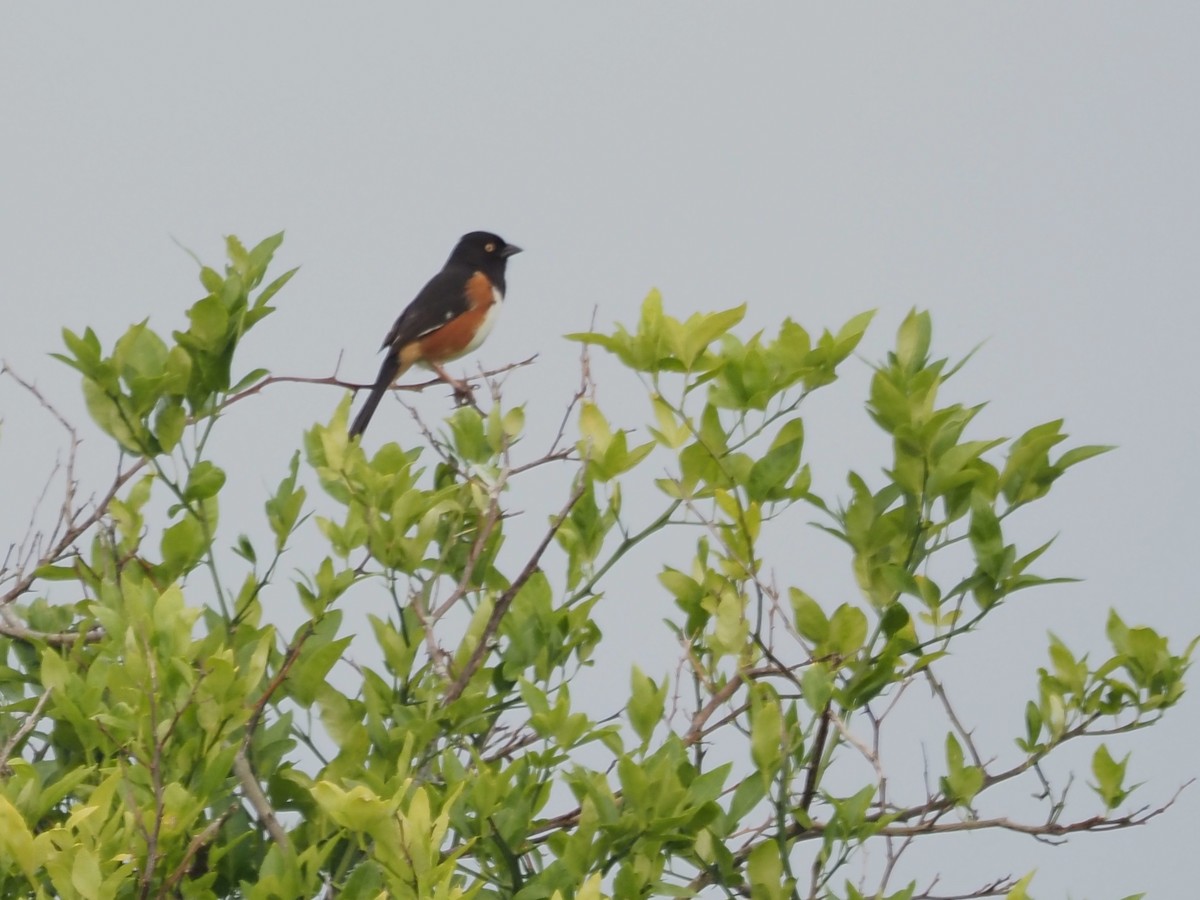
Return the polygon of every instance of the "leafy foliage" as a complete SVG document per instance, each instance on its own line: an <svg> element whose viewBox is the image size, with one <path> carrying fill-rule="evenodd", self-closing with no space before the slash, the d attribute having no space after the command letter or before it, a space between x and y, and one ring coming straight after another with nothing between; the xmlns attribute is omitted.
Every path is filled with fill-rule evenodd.
<svg viewBox="0 0 1200 900"><path fill-rule="evenodd" d="M789 319L773 335L736 336L745 307L673 319L652 292L635 327L571 336L613 355L644 382L648 397L644 442L597 403L586 376L554 445L532 455L523 440L527 410L505 407L498 389L488 410L458 408L416 448L387 443L370 455L346 434L348 399L308 432L251 533L226 536L218 513L232 459L210 458L210 439L226 407L281 380L258 368L237 377L236 350L294 272L263 284L281 234L248 249L230 237L225 272L201 268L203 295L168 342L142 321L106 349L94 331L65 332L62 360L80 373L90 415L124 456L117 478L95 505L79 502L68 482L62 520L0 577L0 896L73 896L521 898L692 896L907 898L933 896L916 883L890 885L896 861L910 842L957 830L1003 828L1048 837L1143 823L1162 809L1122 815L1133 762L1096 743L1091 772L1100 812L1072 823L1062 817L1067 797L1048 788L1045 820L982 819L977 807L1069 743L1154 725L1180 698L1193 645L1178 653L1155 631L1108 616L1111 656L1094 664L1053 637L1032 698L1011 708L1018 756L1001 764L980 749L939 677L939 662L1019 591L1060 580L1033 571L1050 545L1017 548L1009 519L1047 494L1066 471L1108 448L1066 448L1061 420L1034 426L1015 439L968 437L982 408L942 399L955 367L932 356L932 319L914 310L872 378L867 411L892 442L883 477L848 472L845 498L818 497L805 453L804 400L834 382L871 323L867 313L816 337ZM592 714L570 689L603 638L594 615L631 549L672 534L696 535L689 558L662 564L658 585L673 602L677 654L607 679L629 687L619 719ZM878 749L897 696L918 680L942 703L944 756L934 788L886 778ZM780 528L798 543L811 517L842 544L858 593L838 603L817 601L768 548ZM538 474L562 492L562 503L534 547L507 548L504 508ZM381 598L369 637L344 634L341 599L355 584ZM848 862L885 837L887 865L874 886L846 881ZM288 583L278 565L302 530L325 548ZM1029 880L979 876L988 896L1028 897ZM264 597L293 598L291 621L269 622ZM623 484L639 490L639 510L624 510ZM337 687L352 656L354 689Z"/></svg>

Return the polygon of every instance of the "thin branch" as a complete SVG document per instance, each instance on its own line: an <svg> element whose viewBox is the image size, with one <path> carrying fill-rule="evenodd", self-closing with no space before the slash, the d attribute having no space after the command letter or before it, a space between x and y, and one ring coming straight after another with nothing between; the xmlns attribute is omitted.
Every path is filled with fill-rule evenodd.
<svg viewBox="0 0 1200 900"><path fill-rule="evenodd" d="M985 764L975 745L971 732L967 730L959 719L947 695L943 686L932 672L932 666L927 666L923 671L932 691L939 699L949 719L966 746L975 766L981 770L985 769Z"/></svg>
<svg viewBox="0 0 1200 900"><path fill-rule="evenodd" d="M146 858L140 878L142 898L148 898L155 869L158 862L159 844L165 809L162 769L162 752L166 736L159 738L159 720L158 699L161 695L155 658L144 635L139 635L147 664L150 681L148 694L149 732L152 738L151 758L149 768L153 793L153 822L150 830L143 824L139 827L144 832L147 844Z"/></svg>
<svg viewBox="0 0 1200 900"><path fill-rule="evenodd" d="M823 718L827 716L831 723L835 727L842 739L859 752L875 772L877 785L886 785L886 778L880 757L872 747L868 746L865 742L852 732L848 725L828 704L823 714ZM811 797L809 797L808 804L803 807L807 810L811 805ZM809 775L813 773L815 769L809 768ZM807 785L804 796L808 797ZM884 805L882 796L879 802Z"/></svg>
<svg viewBox="0 0 1200 900"><path fill-rule="evenodd" d="M565 410L556 434L545 457L554 457L559 451L559 446L564 437L567 426L573 411L584 398L595 395L595 383L592 377L591 370L589 348L588 344L582 344L580 355L580 384ZM596 311L594 307L590 329L594 328Z"/></svg>
<svg viewBox="0 0 1200 900"><path fill-rule="evenodd" d="M28 643L40 643L56 646L72 646L81 641L85 643L96 643L106 635L102 627L97 626L85 631L68 630L61 632L44 632L28 628L18 619L7 606L0 605L0 635Z"/></svg>
<svg viewBox="0 0 1200 900"><path fill-rule="evenodd" d="M508 474L510 477L539 467L553 462L573 460L578 458L573 455L574 451L571 449L562 449L522 464L512 467Z"/></svg>
<svg viewBox="0 0 1200 900"><path fill-rule="evenodd" d="M184 876L189 874L193 861L201 849L214 840L227 820L238 808L240 804L234 803L229 806L190 841L179 864L169 877L163 888L163 895L170 896Z"/></svg>
<svg viewBox="0 0 1200 900"><path fill-rule="evenodd" d="M35 398L41 406L49 412L70 434L75 435L75 430L69 422L45 397L35 385L19 376L6 360L0 360L0 375L6 374L10 377Z"/></svg>
<svg viewBox="0 0 1200 900"><path fill-rule="evenodd" d="M672 501L662 514L639 532L624 539L600 568L594 571L592 577L581 587L574 592L564 605L570 606L589 595L597 584L622 557L645 538L670 524L670 518L683 502L677 499Z"/></svg>
<svg viewBox="0 0 1200 900"><path fill-rule="evenodd" d="M284 852L291 853L291 846L287 834L280 824L256 777L249 759L249 750L254 734L263 717L266 705L284 681L298 657L305 643L315 631L316 623L311 619L300 634L295 638L278 670L266 689L256 702L245 728L245 734L233 762L233 768L242 786L245 797L272 839Z"/></svg>
<svg viewBox="0 0 1200 900"><path fill-rule="evenodd" d="M248 758L247 747L244 742L236 753L233 763L233 769L242 786L244 796L253 808L258 818L274 842L286 853L290 853L291 849L289 838L279 822L269 802L259 784Z"/></svg>
<svg viewBox="0 0 1200 900"><path fill-rule="evenodd" d="M0 777L10 772L8 762L17 747L36 727L43 715L46 706L52 694L52 688L47 688L40 696L32 711L23 718L20 725L0 749Z"/></svg>
<svg viewBox="0 0 1200 900"><path fill-rule="evenodd" d="M226 397L217 410L222 410L275 384L287 383L311 384L332 386L356 392L371 389L374 384L344 381L336 375L317 377L291 376L267 376L261 381L235 394ZM481 381L489 377L505 373L515 369L531 365L537 358L537 353L526 359L475 375L468 376L464 380L468 382ZM445 383L440 376L423 382L392 385L390 391L412 391L419 392Z"/></svg>
<svg viewBox="0 0 1200 900"><path fill-rule="evenodd" d="M516 596L529 578L538 570L541 558L575 505L583 495L585 488L584 481L580 479L569 498L551 524L542 540L516 579L495 603L488 621L465 666L448 689L445 698L447 705L460 697L470 680L481 666L503 618Z"/></svg>
<svg viewBox="0 0 1200 900"><path fill-rule="evenodd" d="M731 699L744 683L744 677L740 672L730 678L720 689L713 694L703 708L697 711L692 718L691 726L682 739L685 745L689 746L701 740L705 733L704 727L708 721L718 708Z"/></svg>
<svg viewBox="0 0 1200 900"><path fill-rule="evenodd" d="M833 715L831 707L831 701L827 701L821 717L810 754L809 764L805 779L805 785L801 799L800 808L808 815L816 793L822 760L829 733L830 721Z"/></svg>
<svg viewBox="0 0 1200 900"><path fill-rule="evenodd" d="M887 818L890 823L875 830L874 835L900 837L986 830L1006 830L1042 838L1063 837L1080 832L1105 832L1144 825L1174 806L1182 792L1195 782L1193 778L1181 786L1168 801L1153 809L1143 808L1128 815L1116 817L1098 816L1066 824L1050 821L1037 824L1020 823L1006 818L971 819L947 823L940 822L941 817L955 808L953 801L943 797L936 797L923 804L900 811L882 810L866 817L864 821L868 823ZM795 822L785 831L784 840L812 840L822 838L830 823L814 822L807 825ZM1003 773L986 777L980 792L1026 771L1034 764L1034 760L1027 760ZM733 861L736 866L744 865L754 849L754 845L747 844L733 853ZM691 882L691 888L696 891L710 883L711 873L702 873ZM768 840L777 841L779 836L773 836Z"/></svg>
<svg viewBox="0 0 1200 900"><path fill-rule="evenodd" d="M92 512L79 521L71 524L49 550L42 554L36 567L18 578L14 585L0 597L0 606L8 605L27 592L37 578L37 569L61 559L73 545L75 541L107 514L108 507L118 492L132 476L146 466L147 460L143 457L134 462L124 471L117 474L111 487L98 504L94 505Z"/></svg>
<svg viewBox="0 0 1200 900"><path fill-rule="evenodd" d="M506 486L509 474L508 469L502 469L496 479L487 487L488 505L483 521L478 528L459 582L448 598L440 604L431 614L433 621L438 621L466 595L484 550L501 517L500 504L500 496Z"/></svg>
<svg viewBox="0 0 1200 900"><path fill-rule="evenodd" d="M1012 876L1004 876L995 879L990 883L968 894L943 895L930 893L939 881L935 878L928 889L920 894L914 895L913 900L982 900L989 897L1003 897L1008 895L1020 881Z"/></svg>
<svg viewBox="0 0 1200 900"><path fill-rule="evenodd" d="M1038 837L1061 837L1080 832L1098 833L1143 825L1167 811L1176 801L1183 790L1195 779L1179 788L1169 801L1158 807L1151 809L1143 808L1127 815L1115 817L1097 816L1064 824L1049 822L1033 824L1022 823L1003 817L988 819L965 819L957 822L928 825L924 823L913 825L887 825L875 833L901 836L927 834L941 834L992 829L1006 830Z"/></svg>

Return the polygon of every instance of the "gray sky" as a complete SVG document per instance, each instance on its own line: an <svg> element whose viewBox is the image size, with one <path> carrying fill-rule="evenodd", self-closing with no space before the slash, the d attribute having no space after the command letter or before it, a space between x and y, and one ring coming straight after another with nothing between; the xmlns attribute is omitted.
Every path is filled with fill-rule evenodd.
<svg viewBox="0 0 1200 900"><path fill-rule="evenodd" d="M250 241L286 228L279 266L304 265L247 351L279 374L330 374L343 351L342 375L369 380L383 332L464 231L487 227L529 250L511 263L505 316L476 360L492 366L540 352L539 368L510 379L509 402L531 401L530 430L548 435L575 381L577 349L559 336L585 327L596 306L600 325L633 320L647 289L657 285L675 314L750 303L744 334L792 315L813 332L878 307L862 356L879 359L911 305L933 310L937 351L956 357L987 341L948 397L989 404L978 433L1005 435L1062 415L1075 442L1119 444L1121 450L1072 472L1016 535L1027 545L1061 533L1042 570L1087 581L1020 596L952 667L984 703L974 724L990 735L1016 734L1050 630L1099 657L1107 608L1169 633L1178 648L1200 629L1200 611L1186 563L1197 546L1195 294L1200 278L1199 8L1185 4L952 4L863 7L509 4L410 9L397 4L209 3L188 8L147 4L6 4L0 12L0 285L5 314L0 353L82 423L76 378L52 359L61 326L96 328L107 342L145 315L168 331L198 294L194 264L171 237L217 265L228 232ZM975 887L979 877L1038 866L1037 897L1183 897L1194 891L1200 791L1192 788L1169 815L1142 830L1078 839L1056 850L1024 840L958 839L930 846L924 868L959 873L942 887ZM225 521L253 521L304 428L328 417L340 394L325 387L273 391L231 417L227 449L255 435L234 478L246 505L226 504ZM869 371L852 361L845 382L812 405L809 448L821 488L835 491L848 464L875 473L887 447L861 410ZM5 542L18 534L61 435L7 384L0 386ZM657 677L674 666L662 592L636 587L605 602L608 676L624 686L633 659ZM1150 781L1134 798L1156 803L1199 770L1200 704L1192 694L1161 728L1110 746L1135 749L1130 781ZM801 529L797 571L778 573L832 603L847 589L846 566ZM406 413L385 403L368 439L408 438ZM635 383L602 365L601 402L633 398ZM97 452L86 469L99 478L113 462ZM433 415L446 406L436 390L419 401ZM634 560L650 576L662 557Z"/></svg>

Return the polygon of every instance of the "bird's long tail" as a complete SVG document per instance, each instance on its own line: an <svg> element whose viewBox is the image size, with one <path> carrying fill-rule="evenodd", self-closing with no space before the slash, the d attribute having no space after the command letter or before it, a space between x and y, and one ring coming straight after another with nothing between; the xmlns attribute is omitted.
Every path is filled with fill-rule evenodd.
<svg viewBox="0 0 1200 900"><path fill-rule="evenodd" d="M394 353L389 349L382 363L376 380L362 408L354 419L349 431L349 435L352 439L364 432L380 402L395 380L401 373L399 361Z"/></svg>

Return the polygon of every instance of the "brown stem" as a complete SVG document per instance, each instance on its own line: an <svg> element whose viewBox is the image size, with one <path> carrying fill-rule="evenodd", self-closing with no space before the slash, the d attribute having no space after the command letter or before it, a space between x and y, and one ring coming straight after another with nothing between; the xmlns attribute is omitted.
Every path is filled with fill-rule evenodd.
<svg viewBox="0 0 1200 900"><path fill-rule="evenodd" d="M452 703L460 697L470 680L482 665L491 643L505 614L522 587L538 568L542 556L574 506L584 494L584 484L582 478L553 522L542 540L516 579L496 602L485 628L464 668L447 690L445 702Z"/></svg>
<svg viewBox="0 0 1200 900"><path fill-rule="evenodd" d="M46 706L51 696L52 689L46 688L39 698L33 710L22 720L20 725L0 749L0 778L8 772L8 762L16 748L34 729L42 717Z"/></svg>

